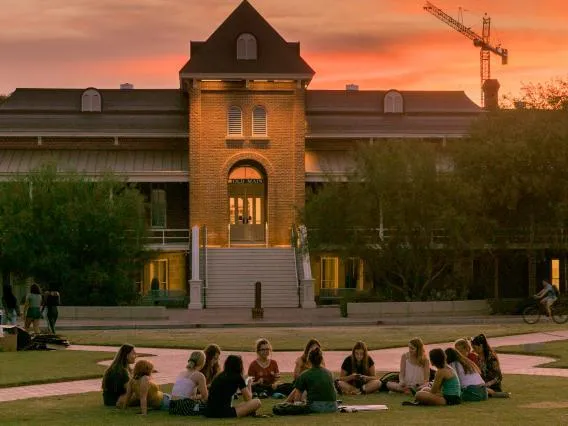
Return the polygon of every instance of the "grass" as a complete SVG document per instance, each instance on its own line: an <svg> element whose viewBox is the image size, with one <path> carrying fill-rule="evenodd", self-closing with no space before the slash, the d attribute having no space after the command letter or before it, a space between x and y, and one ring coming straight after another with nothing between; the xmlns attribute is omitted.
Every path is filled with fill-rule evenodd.
<svg viewBox="0 0 568 426"><path fill-rule="evenodd" d="M25 351L23 352L0 352L0 387L6 387L77 380L88 379L102 377L105 367L96 364L98 362L114 358L114 353L75 351Z"/></svg>
<svg viewBox="0 0 568 426"><path fill-rule="evenodd" d="M407 397L383 393L366 396L344 397L344 403L353 404L387 404L389 411L362 413L312 415L292 418L288 417L274 417L266 419L218 420L207 420L202 417L175 417L163 412L151 412L144 420L137 414L139 410L134 408L123 411L102 406L101 394L97 392L70 396L55 397L0 403L3 425L39 424L44 425L82 425L105 424L105 426L135 424L162 424L181 425L206 423L223 425L246 424L285 425L292 423L304 425L343 425L353 423L360 425L374 425L379 424L394 425L457 424L478 425L497 424L504 425L531 424L568 424L568 406L564 392L558 392L568 385L568 379L555 377L537 377L513 375L505 377L505 389L513 394L512 399L496 399L478 403L468 403L452 407L404 407L400 405ZM264 400L261 413L268 414L276 400Z"/></svg>
<svg viewBox="0 0 568 426"><path fill-rule="evenodd" d="M460 337L471 336L484 332L487 336L492 337L538 332L547 332L564 329L563 326L544 324L527 325L522 323L518 324L441 325L376 326L322 327L290 328L281 327L273 328L176 329L162 330L91 330L69 331L65 334L73 344L118 346L126 342L142 347L153 347L191 349L202 348L213 342L219 344L224 351L252 351L254 343L259 337L269 338L275 351L302 351L309 338L316 337L321 342L325 350L350 350L355 341L362 340L366 342L370 349L378 349L405 346L411 338L418 336L426 343L436 343L452 341Z"/></svg>
<svg viewBox="0 0 568 426"><path fill-rule="evenodd" d="M507 353L549 357L556 358L556 361L550 363L546 363L540 366L542 367L553 368L568 368L568 343L565 341L558 341L554 342L541 343L499 347L498 352L503 353Z"/></svg>

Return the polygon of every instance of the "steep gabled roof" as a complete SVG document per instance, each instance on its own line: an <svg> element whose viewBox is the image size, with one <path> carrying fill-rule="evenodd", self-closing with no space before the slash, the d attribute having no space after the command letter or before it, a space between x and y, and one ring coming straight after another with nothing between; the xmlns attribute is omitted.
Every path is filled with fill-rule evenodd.
<svg viewBox="0 0 568 426"><path fill-rule="evenodd" d="M230 76L238 76L242 78L280 78L311 79L315 72L300 56L299 43L290 43L283 39L278 33L258 12L248 1L244 0L205 42L192 42L191 58L180 71L180 78L230 78ZM237 38L245 32L255 36L257 43L258 55L256 60L237 60L236 51Z"/></svg>

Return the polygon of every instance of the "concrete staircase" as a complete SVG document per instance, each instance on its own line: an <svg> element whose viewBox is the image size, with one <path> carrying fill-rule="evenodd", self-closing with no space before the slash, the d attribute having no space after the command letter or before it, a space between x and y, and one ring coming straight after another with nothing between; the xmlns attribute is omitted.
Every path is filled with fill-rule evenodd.
<svg viewBox="0 0 568 426"><path fill-rule="evenodd" d="M230 307L254 307L254 284L257 280L262 282L262 307L298 307L297 279L294 252L293 248L257 248L240 247L236 248L208 248L207 252L206 301L207 308Z"/></svg>

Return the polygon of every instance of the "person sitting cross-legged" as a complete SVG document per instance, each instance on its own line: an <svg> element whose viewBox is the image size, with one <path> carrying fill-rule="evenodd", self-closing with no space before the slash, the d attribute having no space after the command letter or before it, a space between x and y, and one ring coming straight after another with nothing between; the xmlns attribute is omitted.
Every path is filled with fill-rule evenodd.
<svg viewBox="0 0 568 426"><path fill-rule="evenodd" d="M431 388L426 387L416 393L415 399L419 404L440 406L447 405L456 405L461 403L461 387L459 379L456 372L447 364L446 355L442 349L437 348L430 351L429 355L431 363L437 368L433 384Z"/></svg>
<svg viewBox="0 0 568 426"><path fill-rule="evenodd" d="M423 342L420 338L415 338L409 341L408 348L409 350L401 356L400 367L399 381L388 381L387 386L388 390L392 392L397 392L409 394L413 391L416 391L429 384L430 374L430 364L426 355Z"/></svg>
<svg viewBox="0 0 568 426"><path fill-rule="evenodd" d="M362 393L371 393L377 391L381 386L381 381L376 377L374 361L369 355L367 346L364 342L360 341L354 345L351 355L346 358L342 364L340 376L336 383L337 390L342 394L349 395L354 395Z"/></svg>

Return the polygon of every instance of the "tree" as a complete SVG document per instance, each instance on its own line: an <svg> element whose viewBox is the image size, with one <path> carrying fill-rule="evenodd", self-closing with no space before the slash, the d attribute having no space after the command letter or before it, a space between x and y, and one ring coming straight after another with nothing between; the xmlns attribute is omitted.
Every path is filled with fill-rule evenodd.
<svg viewBox="0 0 568 426"><path fill-rule="evenodd" d="M558 77L543 83L530 83L522 86L520 96L515 96L509 95L504 98L504 105L509 108L513 107L517 107L529 109L550 110L568 110L568 77L564 78Z"/></svg>
<svg viewBox="0 0 568 426"><path fill-rule="evenodd" d="M136 190L110 176L94 181L75 173L58 173L55 166L49 165L0 185L0 268L32 277L44 287L55 287L61 292L66 304L110 305L130 302L135 295L133 274L139 271L147 255L143 246L146 229L142 196Z"/></svg>
<svg viewBox="0 0 568 426"><path fill-rule="evenodd" d="M304 219L308 225L310 249L323 252L332 250L345 256L356 256L365 260L368 267L372 270L375 286L385 285L396 292L399 298L409 300L426 298L433 288L442 288L452 280L452 270L456 260L467 250L474 234L468 215L470 208L475 208L472 191L453 178L452 173L439 173L444 150L441 146L422 141L385 141L370 147L361 148L356 154L357 167L351 180L345 183L331 183L324 186L321 191L309 197L305 209Z"/></svg>

